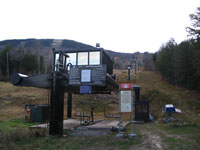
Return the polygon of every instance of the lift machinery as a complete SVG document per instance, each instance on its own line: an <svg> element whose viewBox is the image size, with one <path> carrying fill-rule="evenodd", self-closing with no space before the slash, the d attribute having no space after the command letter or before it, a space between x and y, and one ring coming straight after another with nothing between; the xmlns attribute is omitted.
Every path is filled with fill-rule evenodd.
<svg viewBox="0 0 200 150"><path fill-rule="evenodd" d="M68 110L67 114L68 118L71 118L72 112L72 93L77 94L110 94L111 91L118 90L118 85L115 80L115 75L113 75L113 62L111 59L102 48L95 48L91 49L82 49L52 50L53 54L52 69L52 73L48 74L29 76L18 73L13 74L10 79L13 85L18 86L24 86L35 87L39 88L50 89L51 93L50 102L50 120L49 135L62 135L63 133L64 97L64 93L67 92L68 94Z"/></svg>

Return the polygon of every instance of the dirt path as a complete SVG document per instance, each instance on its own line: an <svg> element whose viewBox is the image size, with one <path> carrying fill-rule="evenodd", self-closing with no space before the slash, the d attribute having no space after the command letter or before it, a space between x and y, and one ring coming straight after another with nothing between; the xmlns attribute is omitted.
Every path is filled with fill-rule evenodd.
<svg viewBox="0 0 200 150"><path fill-rule="evenodd" d="M140 130L139 131L142 137L142 142L140 144L134 145L134 146L129 149L132 150L130 149L144 150L164 150L168 148L168 146L163 142L162 137L162 132L158 129L154 129L156 128L152 125L154 124L139 124L141 125L136 125L136 130Z"/></svg>

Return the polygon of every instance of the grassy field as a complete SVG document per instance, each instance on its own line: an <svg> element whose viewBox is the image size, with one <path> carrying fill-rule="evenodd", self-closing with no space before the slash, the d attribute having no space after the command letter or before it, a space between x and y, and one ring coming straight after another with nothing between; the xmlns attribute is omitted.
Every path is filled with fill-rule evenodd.
<svg viewBox="0 0 200 150"><path fill-rule="evenodd" d="M176 86L170 84L163 80L161 76L154 72L142 71L135 74L131 71L131 82L142 87L141 92L141 98L150 101L150 108L151 112L156 119L154 123L140 124L136 124L135 129L137 136L135 139L131 139L126 136L121 139L115 138L115 133L103 136L96 137L74 136L67 136L64 138L53 137L47 136L48 131L36 131L38 130L31 131L26 128L34 123L24 121L24 104L46 104L49 96L49 91L35 88L15 87L9 83L4 82L0 82L0 149L52 149L56 149L60 150L67 149L139 149L195 149L199 149L200 145L200 95L197 91L192 91ZM164 124L162 120L163 118L162 108L166 103L170 103L174 104L176 108L180 108L183 113L175 116L176 119L172 122L168 124ZM119 83L123 82L127 82L127 70L114 70L114 73L117 74L117 80ZM96 119L103 119L103 113L99 112L94 114ZM124 134L127 135L131 131L131 126L128 125ZM81 96L74 96L74 99L79 99ZM65 101L65 119L66 117L66 99ZM123 120L127 119L125 114Z"/></svg>
<svg viewBox="0 0 200 150"><path fill-rule="evenodd" d="M23 123L18 120L18 124L22 125L20 129L19 128L11 131L7 134L4 134L4 133L0 135L0 149L18 149L22 150L31 149L40 149L51 150L58 149L56 150L71 149L75 150L84 149L128 149L133 145L140 143L141 138L138 137L133 140L129 138L126 137L121 139L115 138L115 134L111 134L102 136L67 136L62 138L58 137L56 137L46 136L46 131L35 131L25 130L25 127ZM7 123L9 122L8 120Z"/></svg>

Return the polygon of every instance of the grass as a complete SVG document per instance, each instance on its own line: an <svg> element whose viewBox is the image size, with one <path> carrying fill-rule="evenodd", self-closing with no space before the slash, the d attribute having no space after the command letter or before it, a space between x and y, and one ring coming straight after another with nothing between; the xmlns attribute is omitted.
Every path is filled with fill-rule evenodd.
<svg viewBox="0 0 200 150"><path fill-rule="evenodd" d="M109 149L120 149L125 150L136 144L140 143L140 138L138 138L132 139L127 137L123 138L116 138L114 134L107 135L103 136L86 136L88 137L82 136L68 136L64 138L46 136L38 137L34 136L31 134L25 134L25 133L21 131L19 132L13 132L11 137L11 134L5 135L4 136L5 141L1 139L0 144L0 149L2 148L7 149L11 149L15 150L19 148L20 146L20 150L27 149L35 149L52 150L56 149L59 150L68 149L66 150L95 149L104 149L102 148Z"/></svg>
<svg viewBox="0 0 200 150"><path fill-rule="evenodd" d="M148 100L154 99L150 105L150 110L154 112L155 112L156 118L160 113L165 104L170 103L174 104L175 107L181 109L183 113L181 115L177 116L180 121L184 121L188 123L196 124L200 124L200 94L196 91L192 91L173 85L168 83L162 79L160 75L154 72L145 71L138 74L137 73L137 78L135 81L135 83L140 85L142 87L141 94L143 95L152 96L154 91L158 94L153 96L155 97L148 97L147 100L150 99Z"/></svg>
<svg viewBox="0 0 200 150"><path fill-rule="evenodd" d="M185 143L186 144L185 142L183 146L183 142L182 144L183 141L182 140L172 137L167 137L164 139L164 143L165 142L169 144L169 150L174 150L179 149L183 150L184 148Z"/></svg>
<svg viewBox="0 0 200 150"><path fill-rule="evenodd" d="M23 119L12 119L8 120L0 120L0 130L2 130L4 132L8 132L15 128L26 128L33 125L36 125L36 123L34 123L27 121Z"/></svg>
<svg viewBox="0 0 200 150"><path fill-rule="evenodd" d="M198 125L192 124L188 124L184 122L183 123L177 122L179 123L174 122L167 124L161 124L157 126L162 130L166 132L165 136L164 137L164 142L168 143L170 147L170 149L198 149L200 144L200 126ZM168 136L169 135L171 136Z"/></svg>
<svg viewBox="0 0 200 150"><path fill-rule="evenodd" d="M43 130L31 130L26 128L28 127L36 124L27 121L23 119L11 119L9 120L1 120L0 123L0 149L11 149L16 150L21 149L19 150L34 149L52 150L57 149L57 150L70 149L74 150L85 149L100 149L104 148L109 149L120 149L124 150L128 149L132 146L141 142L140 136L134 139L130 139L127 135L130 133L131 127L130 125L128 126L127 127L124 138L117 138L115 137L116 133L106 135L102 136L72 136L68 135L67 137L63 138L47 136L46 134L47 132ZM69 132L68 130L67 133Z"/></svg>
<svg viewBox="0 0 200 150"><path fill-rule="evenodd" d="M163 126L161 128L164 130L169 132L173 134L183 134L181 135L190 134L196 134L197 132L197 135L200 130L200 126L192 124L182 123L170 123L168 124L161 125ZM199 134L200 136L200 133Z"/></svg>
<svg viewBox="0 0 200 150"><path fill-rule="evenodd" d="M6 120L14 118L23 118L24 116L24 105L27 104L36 104L34 105L41 104L45 104L47 103L47 99L48 91L46 90L36 88L28 87L30 88L24 87L18 87L14 86L8 82L0 82L0 120Z"/></svg>

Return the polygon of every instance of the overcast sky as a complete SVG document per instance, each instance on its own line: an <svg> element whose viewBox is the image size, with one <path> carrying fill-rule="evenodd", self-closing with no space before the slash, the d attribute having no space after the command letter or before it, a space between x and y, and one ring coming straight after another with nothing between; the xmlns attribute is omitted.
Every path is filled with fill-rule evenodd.
<svg viewBox="0 0 200 150"><path fill-rule="evenodd" d="M186 39L187 35L185 28L190 25L190 21L189 14L194 13L197 7L200 7L200 0L0 0L0 40L13 39L38 38L70 39L95 46L96 43L100 43L103 48L121 52L128 52L132 53L138 51L142 52L146 51L150 52L154 52L158 50L162 44L167 42L170 38L174 38L178 43Z"/></svg>

